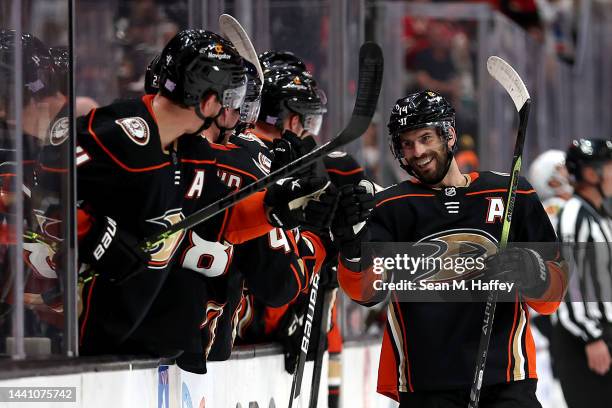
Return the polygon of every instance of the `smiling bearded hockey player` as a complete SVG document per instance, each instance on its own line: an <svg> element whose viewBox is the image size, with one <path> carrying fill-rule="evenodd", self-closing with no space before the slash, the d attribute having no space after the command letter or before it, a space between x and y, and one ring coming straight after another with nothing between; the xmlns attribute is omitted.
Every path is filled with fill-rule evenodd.
<svg viewBox="0 0 612 408"><path fill-rule="evenodd" d="M361 244L369 242L409 242L441 240L480 244L493 253L502 229L503 202L507 192L508 176L490 172L461 174L453 157L456 141L453 107L436 92L424 91L399 99L391 112L389 127L391 149L400 166L415 178L390 187L376 195L376 205L369 216L362 208L368 197L367 193L341 191L338 210L332 225L333 236L340 249L338 277L340 285L351 298L365 305L372 305L382 300L371 284L378 276L372 272L372 258L362 251ZM485 307L484 303L433 303L399 302L397 294L392 291L383 339L377 391L398 401L401 407L467 407L472 382ZM556 309L563 295L566 281L565 274L554 255L543 260L536 252L521 248L502 251L495 258L519 288L515 302L499 303L497 308L480 401L482 407L540 407L535 395L536 385L535 352L529 326L529 306L540 313L549 314ZM556 242L556 237L534 190L521 178L510 236L514 242Z"/></svg>

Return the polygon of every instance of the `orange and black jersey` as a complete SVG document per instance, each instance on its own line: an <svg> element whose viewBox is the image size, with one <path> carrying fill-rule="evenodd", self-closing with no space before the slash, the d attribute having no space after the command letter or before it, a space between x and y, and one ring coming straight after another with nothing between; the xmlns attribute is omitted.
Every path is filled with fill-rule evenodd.
<svg viewBox="0 0 612 408"><path fill-rule="evenodd" d="M277 306L291 301L306 285L312 267L301 257L309 255L309 248L296 232L274 228L264 235L248 241L231 244L222 237L202 237L197 230L190 231L180 250L172 275L195 274L189 270L198 270L205 277L197 306L199 310L198 329L201 335L200 349L191 349L177 360L180 366L191 371L204 371L203 365L206 359L215 361L229 359L237 329L238 319L243 307L243 288L248 287L249 291L268 304ZM258 139L248 135L231 136L227 145L209 144L214 154L216 176L231 190L239 189L268 174L270 167L270 152ZM197 174L200 170L195 163L191 170ZM192 189L188 187L188 195Z"/></svg>
<svg viewBox="0 0 612 408"><path fill-rule="evenodd" d="M382 347L379 371L378 391L397 400L399 392L469 388L472 380L485 305L481 303L433 303L399 302L396 293L391 293ZM433 189L425 185L408 181L390 187L376 195L376 206L368 223L372 242L410 242L440 240L449 242L482 243L484 247L495 248L502 229L503 207L507 193L508 176L490 172L470 173L471 182L468 187L458 188ZM541 299L524 299L498 304L485 373L484 384L493 384L536 377L535 348L529 325L529 306L541 314L550 314L557 308L566 286L566 279L556 252L546 256L552 284ZM525 179L520 178L509 240L516 242L556 242L556 235L535 192ZM347 261L341 259L338 274L340 285L354 300L367 304L378 301L370 283L374 280L371 268L359 272Z"/></svg>

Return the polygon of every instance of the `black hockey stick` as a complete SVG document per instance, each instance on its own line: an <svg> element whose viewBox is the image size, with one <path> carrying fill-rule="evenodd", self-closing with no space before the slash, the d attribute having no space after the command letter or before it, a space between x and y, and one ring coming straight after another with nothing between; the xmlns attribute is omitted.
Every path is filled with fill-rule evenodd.
<svg viewBox="0 0 612 408"><path fill-rule="evenodd" d="M376 43L366 42L361 46L359 56L359 73L356 99L352 115L348 124L338 136L296 160L249 185L203 208L163 231L147 238L141 243L141 247L146 251L150 250L176 232L189 229L208 219L243 200L255 193L266 188L297 171L306 167L318 159L361 136L366 130L376 109L382 82L383 68L383 60L382 51Z"/></svg>
<svg viewBox="0 0 612 408"><path fill-rule="evenodd" d="M500 249L506 248L508 241L522 161L522 157L531 100L528 92L523 82L518 74L509 64L499 57L493 56L487 60L487 68L490 75L502 85L512 99L519 114L519 125L508 188L508 193L504 213L501 238L499 244ZM497 299L497 291L490 291L487 298L480 340L477 355L477 360L473 382L471 387L468 408L478 408L489 344L492 331Z"/></svg>
<svg viewBox="0 0 612 408"><path fill-rule="evenodd" d="M292 387L290 393L289 408L293 406L294 401L299 400L304 369L310 342L310 335L312 330L317 298L319 287L320 273L316 273L313 277L310 289L308 293L308 306L303 319L304 319L303 330L300 345L300 349L293 376Z"/></svg>
<svg viewBox="0 0 612 408"><path fill-rule="evenodd" d="M328 332L327 330L330 317L330 311L333 306L332 302L334 298L334 289L326 289L324 293L319 335L315 356L313 372L311 384L310 395L309 408L317 408L320 383L322 371L323 359L325 352L325 342Z"/></svg>

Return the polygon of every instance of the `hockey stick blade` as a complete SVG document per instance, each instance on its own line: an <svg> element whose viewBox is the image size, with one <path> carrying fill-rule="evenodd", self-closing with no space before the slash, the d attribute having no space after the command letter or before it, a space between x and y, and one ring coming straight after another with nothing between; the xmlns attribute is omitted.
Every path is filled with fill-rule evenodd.
<svg viewBox="0 0 612 408"><path fill-rule="evenodd" d="M520 111L526 101L530 99L530 96L525 85L516 71L505 61L501 58L496 56L490 56L487 61L487 70L492 77L501 84L501 85L511 97L516 107L517 111Z"/></svg>
<svg viewBox="0 0 612 408"><path fill-rule="evenodd" d="M146 251L150 250L176 232L189 229L195 226L256 193L289 176L293 173L308 166L315 161L344 145L358 139L366 130L376 109L382 84L383 66L383 58L381 49L377 44L365 42L360 48L359 63L359 72L357 94L353 113L347 126L338 136L285 166L247 186L210 204L171 226L165 230L153 236L146 238L140 245Z"/></svg>
<svg viewBox="0 0 612 408"><path fill-rule="evenodd" d="M487 68L491 76L499 82L512 99L519 114L519 127L514 152L511 171L507 189L508 193L505 205L499 248L503 250L507 246L516 197L520 172L522 163L522 156L531 101L529 94L522 80L518 74L509 64L499 57L491 56L487 62ZM483 381L492 329L494 320L498 293L490 290L487 299L477 355L477 359L474 377L469 396L468 408L477 408Z"/></svg>
<svg viewBox="0 0 612 408"><path fill-rule="evenodd" d="M232 16L228 14L223 14L218 18L221 34L232 42L241 56L246 59L254 65L257 71L260 80L263 88L264 79L263 72L255 49L248 35L240 23Z"/></svg>

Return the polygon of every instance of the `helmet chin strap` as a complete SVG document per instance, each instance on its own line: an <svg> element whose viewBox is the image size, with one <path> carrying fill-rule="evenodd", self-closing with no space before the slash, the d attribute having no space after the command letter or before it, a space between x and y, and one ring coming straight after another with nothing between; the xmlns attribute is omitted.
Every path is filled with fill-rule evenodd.
<svg viewBox="0 0 612 408"><path fill-rule="evenodd" d="M203 121L202 125L194 132L193 131L192 135L200 135L202 131L207 130L216 119L216 118L221 115L223 108L221 108L217 114L213 117L207 117L201 112L200 107L201 106L197 105L195 107L195 112L198 117L199 118Z"/></svg>
<svg viewBox="0 0 612 408"><path fill-rule="evenodd" d="M199 118L203 120L202 124L194 134L199 135L203 131L209 129L213 122L219 130L218 136L214 139L214 143L220 144L224 144L224 135L226 131L235 129L238 124L238 120L235 125L231 128L220 126L217 120L223 112L224 107L221 107L216 115L212 117L208 117L204 116L200 109L198 104L195 109L196 114Z"/></svg>

